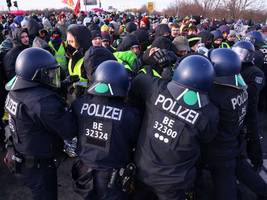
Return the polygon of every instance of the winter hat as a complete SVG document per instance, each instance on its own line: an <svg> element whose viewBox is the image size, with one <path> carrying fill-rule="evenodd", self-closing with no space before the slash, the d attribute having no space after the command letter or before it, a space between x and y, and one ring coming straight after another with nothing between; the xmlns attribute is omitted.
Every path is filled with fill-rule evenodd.
<svg viewBox="0 0 267 200"><path fill-rule="evenodd" d="M178 51L190 51L189 43L187 38L183 36L179 36L175 38L172 43L173 43Z"/></svg>

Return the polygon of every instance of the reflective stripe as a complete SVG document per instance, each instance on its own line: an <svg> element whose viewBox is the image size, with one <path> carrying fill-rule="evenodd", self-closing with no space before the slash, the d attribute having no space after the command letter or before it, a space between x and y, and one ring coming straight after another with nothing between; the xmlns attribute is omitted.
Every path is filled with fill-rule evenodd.
<svg viewBox="0 0 267 200"><path fill-rule="evenodd" d="M197 41L201 41L202 38L200 37L193 37L189 39L188 38L188 42Z"/></svg>
<svg viewBox="0 0 267 200"><path fill-rule="evenodd" d="M222 42L220 48L232 48L230 46L228 43L224 42ZM226 45L224 46L224 45ZM226 46L226 47L225 47Z"/></svg>
<svg viewBox="0 0 267 200"><path fill-rule="evenodd" d="M54 57L55 57L56 60L64 70L66 70L67 64L67 60L65 56L65 49L63 44L62 42L58 50L58 51L55 49L51 41L50 40L48 44L49 46L55 53Z"/></svg>
<svg viewBox="0 0 267 200"><path fill-rule="evenodd" d="M156 70L152 69L153 76L155 77L162 78L161 76ZM145 68L143 68L138 71L141 72L145 74L147 74L147 72Z"/></svg>
<svg viewBox="0 0 267 200"><path fill-rule="evenodd" d="M84 87L87 87L88 80L82 77L81 72L81 68L83 64L84 60L84 58L80 58L82 59L79 59L77 63L75 65L72 71L72 59L69 60L68 67L69 74L70 76L77 75L78 75L80 80L77 85Z"/></svg>

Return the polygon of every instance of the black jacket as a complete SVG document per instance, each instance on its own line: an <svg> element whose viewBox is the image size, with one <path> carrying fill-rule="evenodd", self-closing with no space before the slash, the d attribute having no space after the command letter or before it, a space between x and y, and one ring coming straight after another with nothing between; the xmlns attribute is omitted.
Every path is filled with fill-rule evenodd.
<svg viewBox="0 0 267 200"><path fill-rule="evenodd" d="M140 120L139 113L136 109L125 104L121 98L110 98L85 94L77 99L72 106L73 112L75 113L79 129L77 139L78 137L78 154L80 159L88 166L95 169L105 169L125 167L128 163L132 161L133 148L135 147L139 128Z"/></svg>
<svg viewBox="0 0 267 200"><path fill-rule="evenodd" d="M248 106L247 113L245 121L245 125L247 130L247 141L248 139L247 147L247 151L248 157L254 165L261 165L262 161L262 153L259 136L259 125L258 108L260 91L261 91L265 84L265 80L264 73L256 66L251 63L247 63L249 64L243 64L242 67L241 74L248 86L247 93L248 91Z"/></svg>
<svg viewBox="0 0 267 200"><path fill-rule="evenodd" d="M135 96L137 101L141 100L145 102L145 107L143 120L140 133L138 140L135 157L135 162L137 166L137 176L139 180L150 186L155 187L158 185L171 185L177 189L186 189L192 186L196 173L195 165L200 155L200 143L206 143L213 139L216 133L216 129L218 118L218 110L213 104L209 104L199 109L194 109L183 106L172 96L167 88L168 82L163 80L140 74L132 81L132 92Z"/></svg>
<svg viewBox="0 0 267 200"><path fill-rule="evenodd" d="M9 125L12 136L14 148L23 155L34 156L38 158L53 158L62 150L63 144L63 139L70 139L74 137L76 132L76 122L72 114L65 109L65 105L60 97L53 91L40 86L30 88L10 91L7 98L5 108L9 115Z"/></svg>
<svg viewBox="0 0 267 200"><path fill-rule="evenodd" d="M25 49L29 47L28 45L23 45L20 38L21 34L25 32L27 33L28 32L24 29L18 29L14 32L13 37L13 39L14 47L9 50L4 57L4 68L7 81L8 80L12 79L15 75L15 66L16 60L19 54Z"/></svg>

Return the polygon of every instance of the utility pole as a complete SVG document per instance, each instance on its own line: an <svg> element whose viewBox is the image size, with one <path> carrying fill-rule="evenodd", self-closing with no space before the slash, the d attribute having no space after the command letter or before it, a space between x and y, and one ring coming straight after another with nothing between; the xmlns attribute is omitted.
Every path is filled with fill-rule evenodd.
<svg viewBox="0 0 267 200"><path fill-rule="evenodd" d="M12 7L11 0L6 0L7 5L9 12L10 10L11 5Z"/></svg>

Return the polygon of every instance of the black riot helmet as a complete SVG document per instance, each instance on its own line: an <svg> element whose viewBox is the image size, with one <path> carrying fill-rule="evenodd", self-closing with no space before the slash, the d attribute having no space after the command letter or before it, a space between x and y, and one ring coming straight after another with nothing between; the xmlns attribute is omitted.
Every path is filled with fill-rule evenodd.
<svg viewBox="0 0 267 200"><path fill-rule="evenodd" d="M252 31L248 33L245 38L246 40L251 42L255 47L259 48L265 44L264 38L263 37L261 33L257 31Z"/></svg>
<svg viewBox="0 0 267 200"><path fill-rule="evenodd" d="M242 63L248 63L253 61L254 57L255 48L253 44L251 42L247 41L240 41L236 43L235 43L232 48L232 50L236 52L239 56L240 59Z"/></svg>
<svg viewBox="0 0 267 200"><path fill-rule="evenodd" d="M17 58L15 66L16 76L11 80L7 83L6 88L8 90L16 90L33 87L43 84L49 86L57 88L61 87L60 86L60 68L58 64L52 54L45 50L40 48L27 48L20 53Z"/></svg>
<svg viewBox="0 0 267 200"><path fill-rule="evenodd" d="M93 75L93 84L89 87L88 92L88 93L101 96L119 97L123 97L127 96L128 91L129 87L129 79L128 74L124 66L116 61L111 60L107 60L107 61L102 62L97 68Z"/></svg>
<svg viewBox="0 0 267 200"><path fill-rule="evenodd" d="M184 58L176 68L173 75L172 80L168 83L167 87L172 96L180 103L186 106L190 106L196 109L207 105L208 101L207 93L212 87L215 75L214 69L211 62L203 56L199 55L191 55Z"/></svg>
<svg viewBox="0 0 267 200"><path fill-rule="evenodd" d="M241 62L239 57L233 50L226 48L222 48L218 49L213 49L213 50L209 52L209 57L214 67L216 75L216 77L229 76L235 75L240 73L241 67Z"/></svg>
<svg viewBox="0 0 267 200"><path fill-rule="evenodd" d="M241 62L239 56L233 50L226 48L222 48L218 49L214 49L209 52L209 58L213 64L216 75L215 82L217 84L225 85L242 88L246 86L245 82L240 74L241 68Z"/></svg>

